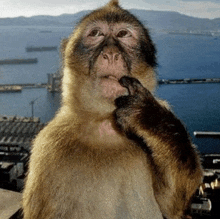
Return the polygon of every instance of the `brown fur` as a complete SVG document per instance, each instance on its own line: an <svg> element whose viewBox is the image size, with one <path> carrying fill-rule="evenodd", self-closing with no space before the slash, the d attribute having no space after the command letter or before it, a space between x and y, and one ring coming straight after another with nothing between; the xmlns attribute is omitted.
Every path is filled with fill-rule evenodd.
<svg viewBox="0 0 220 219"><path fill-rule="evenodd" d="M168 104L164 101L156 99L153 95L156 84L156 77L154 72L155 62L155 49L147 31L137 19L118 5L118 1L112 0L104 7L93 12L83 19L63 46L64 66L64 73L62 85L62 107L54 118L39 134L34 142L23 198L24 219L85 219L92 218L113 219L117 218L162 219L162 214L168 219L178 219L183 216L191 197L201 181L202 173L199 158L195 151L183 126L170 110ZM107 43L103 46L102 51L98 53L99 48L105 38ZM92 29L98 25L101 32ZM118 36L116 41L113 35Z"/></svg>

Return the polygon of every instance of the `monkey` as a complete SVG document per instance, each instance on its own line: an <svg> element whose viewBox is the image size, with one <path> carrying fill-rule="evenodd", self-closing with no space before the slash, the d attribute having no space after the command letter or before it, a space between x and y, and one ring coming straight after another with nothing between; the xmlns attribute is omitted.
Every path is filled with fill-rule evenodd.
<svg viewBox="0 0 220 219"><path fill-rule="evenodd" d="M127 219L178 219L183 218L190 203L191 198L201 182L203 173L198 152L192 143L186 128L176 116L167 102L159 98L155 93L157 83L156 66L157 68L156 48L150 36L148 29L131 13L120 6L117 0L112 0L104 6L93 11L81 19L69 37L62 45L63 67L62 90L62 101L61 106L55 116L39 134L34 140L29 163L29 168L23 193L23 205L24 219L86 219L90 218Z"/></svg>

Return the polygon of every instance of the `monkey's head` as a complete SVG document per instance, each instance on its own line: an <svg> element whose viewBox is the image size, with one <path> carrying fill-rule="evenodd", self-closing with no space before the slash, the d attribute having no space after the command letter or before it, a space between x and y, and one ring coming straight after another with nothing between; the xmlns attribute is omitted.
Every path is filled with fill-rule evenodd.
<svg viewBox="0 0 220 219"><path fill-rule="evenodd" d="M111 0L107 5L94 11L83 18L77 26L72 34L65 42L63 46L64 50L63 54L64 60L63 99L65 105L80 105L81 110L86 110L92 112L111 112L114 108L114 100L119 96L127 94L127 89L121 86L118 81L123 76L130 76L138 79L148 90L153 91L156 85L156 79L154 71L156 64L156 51L147 30L136 17L126 10L122 9L116 0Z"/></svg>

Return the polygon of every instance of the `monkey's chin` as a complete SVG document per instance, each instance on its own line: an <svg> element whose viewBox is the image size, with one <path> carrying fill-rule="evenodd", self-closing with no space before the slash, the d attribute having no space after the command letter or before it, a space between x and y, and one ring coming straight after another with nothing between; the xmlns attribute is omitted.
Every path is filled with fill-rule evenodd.
<svg viewBox="0 0 220 219"><path fill-rule="evenodd" d="M104 76L106 77L101 77L100 80L99 87L100 85L102 96L105 98L111 100L115 100L117 97L125 95L128 95L128 91L127 88L121 86L116 77L112 76Z"/></svg>

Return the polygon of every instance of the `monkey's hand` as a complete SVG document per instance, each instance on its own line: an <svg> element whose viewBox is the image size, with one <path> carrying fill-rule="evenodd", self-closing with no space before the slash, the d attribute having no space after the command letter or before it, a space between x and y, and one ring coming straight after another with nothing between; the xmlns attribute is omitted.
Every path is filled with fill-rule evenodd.
<svg viewBox="0 0 220 219"><path fill-rule="evenodd" d="M151 166L154 177L153 178L154 193L157 201L164 216L169 219L178 219L182 217L189 203L191 197L201 182L202 176L202 171L198 155L196 153L185 128L172 112L159 101L145 88L141 84L137 79L125 76L120 79L119 83L128 89L130 95L118 97L115 101L116 107L117 107L114 113L116 123L120 130L126 134L128 138L133 140L149 155L148 157L151 161Z"/></svg>
<svg viewBox="0 0 220 219"><path fill-rule="evenodd" d="M115 111L115 116L118 127L128 135L132 133L138 134L138 130L142 129L146 129L153 132L157 132L161 125L165 122L165 118L173 117L173 113L160 104L151 93L144 87L142 85L137 79L126 76L123 76L119 81L120 84L128 89L129 95L127 96L122 96L116 99L115 102L117 108Z"/></svg>
<svg viewBox="0 0 220 219"><path fill-rule="evenodd" d="M187 145L191 144L189 138L188 134L185 128L179 119L167 108L163 105L153 96L151 92L146 89L137 79L126 76L123 76L119 81L120 84L128 89L129 95L127 96L122 96L116 99L115 102L117 108L114 112L117 126L129 137L135 134L140 137L146 136L143 138L146 140L148 134L150 137L155 136L159 140L173 145L173 147L177 149L176 145L182 144Z"/></svg>

